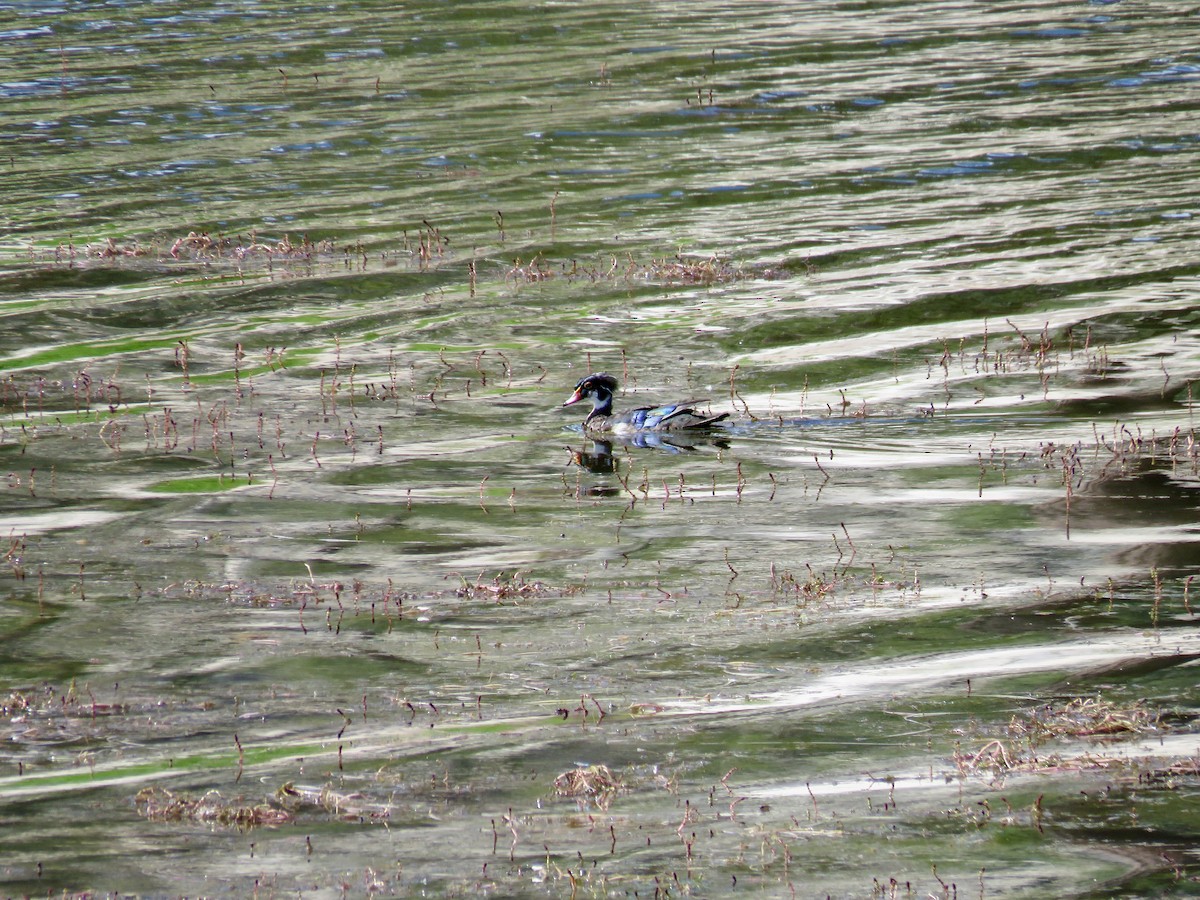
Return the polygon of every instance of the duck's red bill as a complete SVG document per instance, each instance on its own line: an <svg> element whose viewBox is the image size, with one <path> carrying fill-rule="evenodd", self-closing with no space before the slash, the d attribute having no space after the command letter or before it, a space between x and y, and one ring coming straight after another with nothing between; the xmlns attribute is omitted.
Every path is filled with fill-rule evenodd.
<svg viewBox="0 0 1200 900"><path fill-rule="evenodd" d="M561 405L564 407L573 404L584 398L584 394L580 389L576 389L570 398Z"/></svg>

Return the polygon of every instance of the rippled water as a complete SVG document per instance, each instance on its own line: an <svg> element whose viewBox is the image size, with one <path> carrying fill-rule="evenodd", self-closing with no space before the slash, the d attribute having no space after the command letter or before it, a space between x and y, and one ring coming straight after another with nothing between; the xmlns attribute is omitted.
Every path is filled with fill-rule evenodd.
<svg viewBox="0 0 1200 900"><path fill-rule="evenodd" d="M1079 4L422 4L6 4L0 35L0 445L5 593L0 594L0 685L6 690L0 833L5 893L570 895L1161 896L1195 889L1195 701L1198 454L1191 383L1200 364L1193 237L1198 168L1196 11L1126 1ZM561 403L587 370L619 376L625 402L700 396L736 416L722 436L688 446L592 443Z"/></svg>

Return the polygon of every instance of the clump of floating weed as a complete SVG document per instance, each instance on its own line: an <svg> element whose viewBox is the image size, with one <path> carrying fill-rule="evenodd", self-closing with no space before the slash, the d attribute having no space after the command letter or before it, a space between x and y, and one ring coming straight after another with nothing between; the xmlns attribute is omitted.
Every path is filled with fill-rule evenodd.
<svg viewBox="0 0 1200 900"><path fill-rule="evenodd" d="M1160 730L1161 714L1147 709L1141 701L1122 706L1096 698L1075 698L1063 704L1048 703L1013 716L1005 730L1007 737L990 740L974 753L955 752L955 762L962 775L990 773L996 778L1012 773L1043 773L1107 768L1117 761L1100 755L1084 754L1065 757L1058 753L1044 754L1040 752L1045 745L1056 740L1078 739L1113 740L1128 736L1138 736Z"/></svg>
<svg viewBox="0 0 1200 900"><path fill-rule="evenodd" d="M388 819L391 813L389 806L369 801L362 794L338 792L327 786L317 788L303 787L288 781L275 792L275 800L290 817L305 809L313 809L322 811L345 821L359 822L364 820L381 821Z"/></svg>
<svg viewBox="0 0 1200 900"><path fill-rule="evenodd" d="M777 279L786 277L790 274L782 268L766 266L746 266L718 256L698 257L677 256L639 260L628 254L624 259L614 255L601 262L579 264L578 260L553 264L539 254L527 261L516 259L505 273L506 282L535 283L556 279L593 282L642 281L666 284L699 285L704 286L748 280Z"/></svg>
<svg viewBox="0 0 1200 900"><path fill-rule="evenodd" d="M789 570L777 572L772 565L771 578L772 594L788 596L795 600L804 604L829 598L845 580L835 572L817 572L810 564L806 563L806 574L798 575Z"/></svg>
<svg viewBox="0 0 1200 900"><path fill-rule="evenodd" d="M120 239L109 237L102 241L78 246L72 241L58 245L48 252L30 248L30 257L39 262L49 262L68 265L116 265L124 261L175 262L193 262L207 265L227 264L240 270L244 264L258 262L269 271L274 264L322 262L341 265L366 265L366 251L360 240L340 247L331 239L312 240L305 234L294 240L288 233L273 239L261 238L254 229L247 235L231 235L191 230L177 236ZM381 253L381 259L399 255L398 251Z"/></svg>
<svg viewBox="0 0 1200 900"><path fill-rule="evenodd" d="M295 242L288 233L275 240L261 239L255 230L246 236L192 230L173 238L121 239L110 237L98 243L88 243L77 247L73 241L57 245L53 251L41 253L31 249L30 254L41 261L49 260L72 264L82 261L109 262L124 259L150 258L212 262L222 260L234 262L256 258L264 260L301 260L310 261L322 256L331 257L340 251L330 238L313 242L305 235ZM345 254L361 251L361 244L342 249Z"/></svg>
<svg viewBox="0 0 1200 900"><path fill-rule="evenodd" d="M1032 742L1039 742L1045 739L1067 737L1100 737L1130 734L1141 734L1158 729L1161 715L1150 710L1140 701L1128 706L1120 706L1095 698L1076 698L1063 705L1046 704L1022 715L1013 717L1008 727L1008 732L1017 738L1027 738Z"/></svg>
<svg viewBox="0 0 1200 900"><path fill-rule="evenodd" d="M669 283L695 284L706 285L740 280L748 277L747 271L728 260L715 256L699 259L684 257L678 255L671 259L654 259L646 266L646 277L651 280Z"/></svg>
<svg viewBox="0 0 1200 900"><path fill-rule="evenodd" d="M212 260L225 258L240 260L256 257L267 259L311 259L319 255L330 255L337 251L333 241L327 239L312 243L306 234L295 244L287 233L275 241L263 241L253 230L248 237L190 231L185 235L175 238L168 247L163 243L152 241L146 244L135 239L121 244L111 237L99 245L87 244L83 253L88 258L113 259L121 257L166 256L176 259Z"/></svg>
<svg viewBox="0 0 1200 900"><path fill-rule="evenodd" d="M273 585L254 582L228 582L220 584L194 581L176 583L162 589L163 595L196 598L223 598L230 602L262 607L294 606L301 610L333 612L337 614L368 612L372 615L404 617L406 606L416 602L458 598L472 600L508 601L548 596L557 597L573 595L583 588L579 585L557 585L527 577L526 572L497 573L489 579L483 572L471 579L456 573L445 578L458 578L459 584L454 589L417 592L399 590L389 581L381 587L373 588L357 580L348 584L338 581L324 582L311 578L286 585Z"/></svg>
<svg viewBox="0 0 1200 900"><path fill-rule="evenodd" d="M67 719L76 720L128 714L129 708L128 704L103 702L97 699L89 685L85 683L81 688L73 680L65 691L46 684L40 691L12 691L0 704L0 715L14 722L26 724L32 718L56 720L60 722Z"/></svg>
<svg viewBox="0 0 1200 900"><path fill-rule="evenodd" d="M900 572L889 575L872 561L868 568L853 565L858 551L844 526L845 545L833 534L833 545L839 556L830 568L819 570L806 561L803 571L781 567L772 562L769 569L769 591L763 599L769 603L790 602L802 608L815 604L858 601L867 602L878 601L886 591L885 602L892 603L909 596L919 597L922 589L919 574L915 571L908 572L902 563ZM748 598L734 590L741 573L726 556L726 564L733 576L730 580L726 595L736 597L740 607Z"/></svg>
<svg viewBox="0 0 1200 900"><path fill-rule="evenodd" d="M265 804L248 805L240 802L225 801L217 791L210 791L198 798L172 792L162 788L150 786L143 789L135 796L135 803L139 814L150 821L163 822L198 821L242 828L284 824L293 820L294 816L289 811Z"/></svg>
<svg viewBox="0 0 1200 900"><path fill-rule="evenodd" d="M35 708L35 700L28 694L13 690L0 704L0 716L7 717L13 717L22 715Z"/></svg>
<svg viewBox="0 0 1200 900"><path fill-rule="evenodd" d="M608 809L623 785L620 779L615 776L608 766L600 764L572 769L557 776L554 782L554 792L557 797L576 799L582 809L593 806L603 811Z"/></svg>
<svg viewBox="0 0 1200 900"><path fill-rule="evenodd" d="M458 577L462 583L454 592L457 596L472 599L493 599L497 601L530 598L551 595L558 596L564 593L564 589L536 580L532 581L526 580L525 575L519 571L510 573L498 572L490 581L486 581L481 572L473 582L456 573L454 577Z"/></svg>

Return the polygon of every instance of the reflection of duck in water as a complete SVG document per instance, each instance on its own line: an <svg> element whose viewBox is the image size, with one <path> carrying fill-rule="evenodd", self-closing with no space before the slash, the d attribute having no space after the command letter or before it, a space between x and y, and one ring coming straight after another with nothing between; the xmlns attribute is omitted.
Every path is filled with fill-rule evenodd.
<svg viewBox="0 0 1200 900"><path fill-rule="evenodd" d="M592 442L592 447L590 451L585 447L578 450L572 447L564 447L571 455L570 463L597 474L608 475L615 473L618 467L612 452L612 443L608 441L598 440Z"/></svg>
<svg viewBox="0 0 1200 900"><path fill-rule="evenodd" d="M703 431L728 418L729 413L707 416L696 411L692 405L704 401L684 400L656 407L639 407L615 416L612 410L613 396L619 385L614 377L605 373L595 373L580 380L570 398L562 404L566 407L591 396L594 406L582 423L584 431L589 434L610 432L619 436L643 436L647 433L670 433Z"/></svg>
<svg viewBox="0 0 1200 900"><path fill-rule="evenodd" d="M617 461L613 454L614 444L620 446L664 451L675 454L693 451L700 446L709 446L724 450L730 446L729 441L723 436L694 431L690 433L650 432L636 432L624 435L614 434L604 439L593 433L590 451L586 445L577 450L572 447L564 447L571 455L570 463L598 474L614 474L618 469Z"/></svg>

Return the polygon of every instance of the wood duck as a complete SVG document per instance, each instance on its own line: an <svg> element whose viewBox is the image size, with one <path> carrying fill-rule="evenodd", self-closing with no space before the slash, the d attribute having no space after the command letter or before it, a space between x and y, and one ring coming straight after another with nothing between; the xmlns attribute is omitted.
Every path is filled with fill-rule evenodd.
<svg viewBox="0 0 1200 900"><path fill-rule="evenodd" d="M693 405L704 401L695 399L679 401L656 407L639 407L617 415L612 414L613 397L619 385L615 377L605 373L594 373L580 380L570 398L561 405L565 407L589 397L593 399L593 407L582 423L585 432L611 432L615 434L630 434L640 432L673 432L706 429L728 418L729 413L707 416L694 410Z"/></svg>

